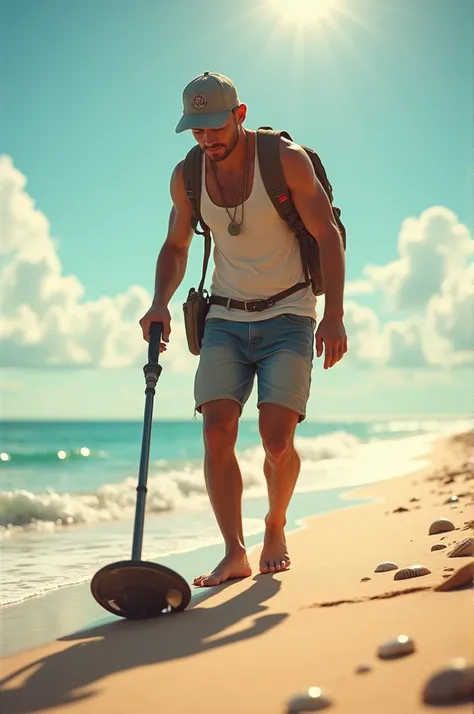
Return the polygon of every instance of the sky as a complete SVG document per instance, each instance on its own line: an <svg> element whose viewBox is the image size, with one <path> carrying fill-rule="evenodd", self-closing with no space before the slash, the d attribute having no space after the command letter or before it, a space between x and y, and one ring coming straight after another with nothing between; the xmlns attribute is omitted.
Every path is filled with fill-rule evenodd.
<svg viewBox="0 0 474 714"><path fill-rule="evenodd" d="M138 322L151 303L156 259L167 230L170 207L169 182L172 170L194 143L193 136L174 132L182 111L182 91L189 80L204 71L217 71L232 77L248 110L247 128L269 125L289 131L295 141L313 147L322 157L347 229L345 320L349 350L341 363L326 372L316 358L307 418L472 414L474 405L473 367L474 223L474 3L470 0L290 0L215 0L162 2L147 0L42 0L3 0L1 7L6 67L0 135L0 396L3 419L141 419L144 401L142 367L148 355ZM172 337L156 392L155 418L184 419L193 417L193 382L197 361L187 350L180 308L189 288L199 282L203 238L194 236L186 274L172 301ZM255 418L255 389L243 417Z"/></svg>

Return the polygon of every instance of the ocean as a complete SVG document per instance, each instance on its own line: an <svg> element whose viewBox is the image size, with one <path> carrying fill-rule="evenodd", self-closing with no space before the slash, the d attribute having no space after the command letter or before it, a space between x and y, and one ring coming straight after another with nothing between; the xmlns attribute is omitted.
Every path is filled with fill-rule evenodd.
<svg viewBox="0 0 474 714"><path fill-rule="evenodd" d="M0 545L2 553L2 567L0 577L0 606L10 606L61 588L90 580L95 571L105 564L130 557L143 422L5 422L0 422ZM452 433L473 427L471 422L458 420L391 420L329 422L304 421L297 429L296 444L303 463L294 498L304 500L304 494L319 492L319 510L337 507L340 490L402 475L419 467L433 440L443 433ZM199 419L188 421L153 421L145 527L142 558L156 560L221 543L221 537L208 501L203 475L202 423ZM257 422L241 420L237 448L244 484L244 533L254 544L263 533L266 487L262 469L263 455Z"/></svg>

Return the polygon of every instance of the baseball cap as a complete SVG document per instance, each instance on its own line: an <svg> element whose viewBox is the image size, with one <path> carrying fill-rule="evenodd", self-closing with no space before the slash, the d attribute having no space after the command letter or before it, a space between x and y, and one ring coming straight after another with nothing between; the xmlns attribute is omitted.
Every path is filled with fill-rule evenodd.
<svg viewBox="0 0 474 714"><path fill-rule="evenodd" d="M175 130L177 134L193 128L220 128L225 124L233 108L239 105L240 102L235 84L227 77L219 73L205 72L193 79L185 88L183 92L183 114Z"/></svg>

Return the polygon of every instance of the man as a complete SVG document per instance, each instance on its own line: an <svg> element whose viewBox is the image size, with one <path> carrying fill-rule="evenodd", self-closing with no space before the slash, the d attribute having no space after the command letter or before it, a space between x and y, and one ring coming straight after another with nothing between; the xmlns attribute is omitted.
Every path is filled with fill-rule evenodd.
<svg viewBox="0 0 474 714"><path fill-rule="evenodd" d="M285 537L286 512L299 474L300 459L293 442L296 425L305 418L315 346L318 358L324 353L324 369L332 368L348 350L343 320L344 248L328 199L303 148L282 138L280 152L285 179L296 207L309 232L318 240L325 290L325 310L316 332L315 298L310 285L260 312L252 312L233 306L238 301L267 298L304 279L297 240L275 210L263 187L256 150L256 132L243 128L247 110L230 78L209 71L191 81L183 92L184 111L175 132L189 130L203 151L201 213L213 236L215 266L210 293L222 297L210 306L195 380L195 406L203 416L204 468L207 491L225 543L225 557L210 573L196 577L194 585L210 586L252 574L245 548L241 518L242 479L235 453L239 418L257 377L260 433L265 456L263 468L268 487L269 507L265 520L266 528L259 568L261 573L284 571L291 565ZM172 202L168 233L157 260L153 305L140 321L145 341L152 321L163 323L162 352L171 338L169 302L184 278L192 235L191 220L192 212L183 181L183 161L172 172L170 189Z"/></svg>

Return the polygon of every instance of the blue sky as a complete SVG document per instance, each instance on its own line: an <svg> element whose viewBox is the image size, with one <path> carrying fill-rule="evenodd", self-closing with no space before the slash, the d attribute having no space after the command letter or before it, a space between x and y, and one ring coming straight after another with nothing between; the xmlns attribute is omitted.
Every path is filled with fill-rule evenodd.
<svg viewBox="0 0 474 714"><path fill-rule="evenodd" d="M474 56L474 4L468 0L344 0L336 1L325 22L312 22L307 12L304 29L277 13L278 0L233 2L215 0L162 2L111 0L71 2L19 0L2 4L6 34L7 77L0 149L2 157L2 230L7 236L1 254L4 324L0 381L3 415L12 418L141 418L143 401L142 365L147 353L135 317L153 289L155 261L168 225L170 171L192 145L190 133L176 135L174 129L181 113L181 91L190 79L206 69L230 75L248 108L248 128L266 124L287 129L295 140L315 147L324 161L347 228L347 324L350 348L346 360L328 373L316 362L308 415L436 413L472 413L472 326L468 305L472 295ZM192 384L196 360L187 354L180 322L180 305L199 275L202 244L194 237L187 274L174 299L175 331L157 394L157 416L186 417L193 415ZM302 0L292 0L293 18L303 18ZM108 338L120 329L120 346ZM123 367L111 366L119 352ZM253 417L253 400L245 413Z"/></svg>

